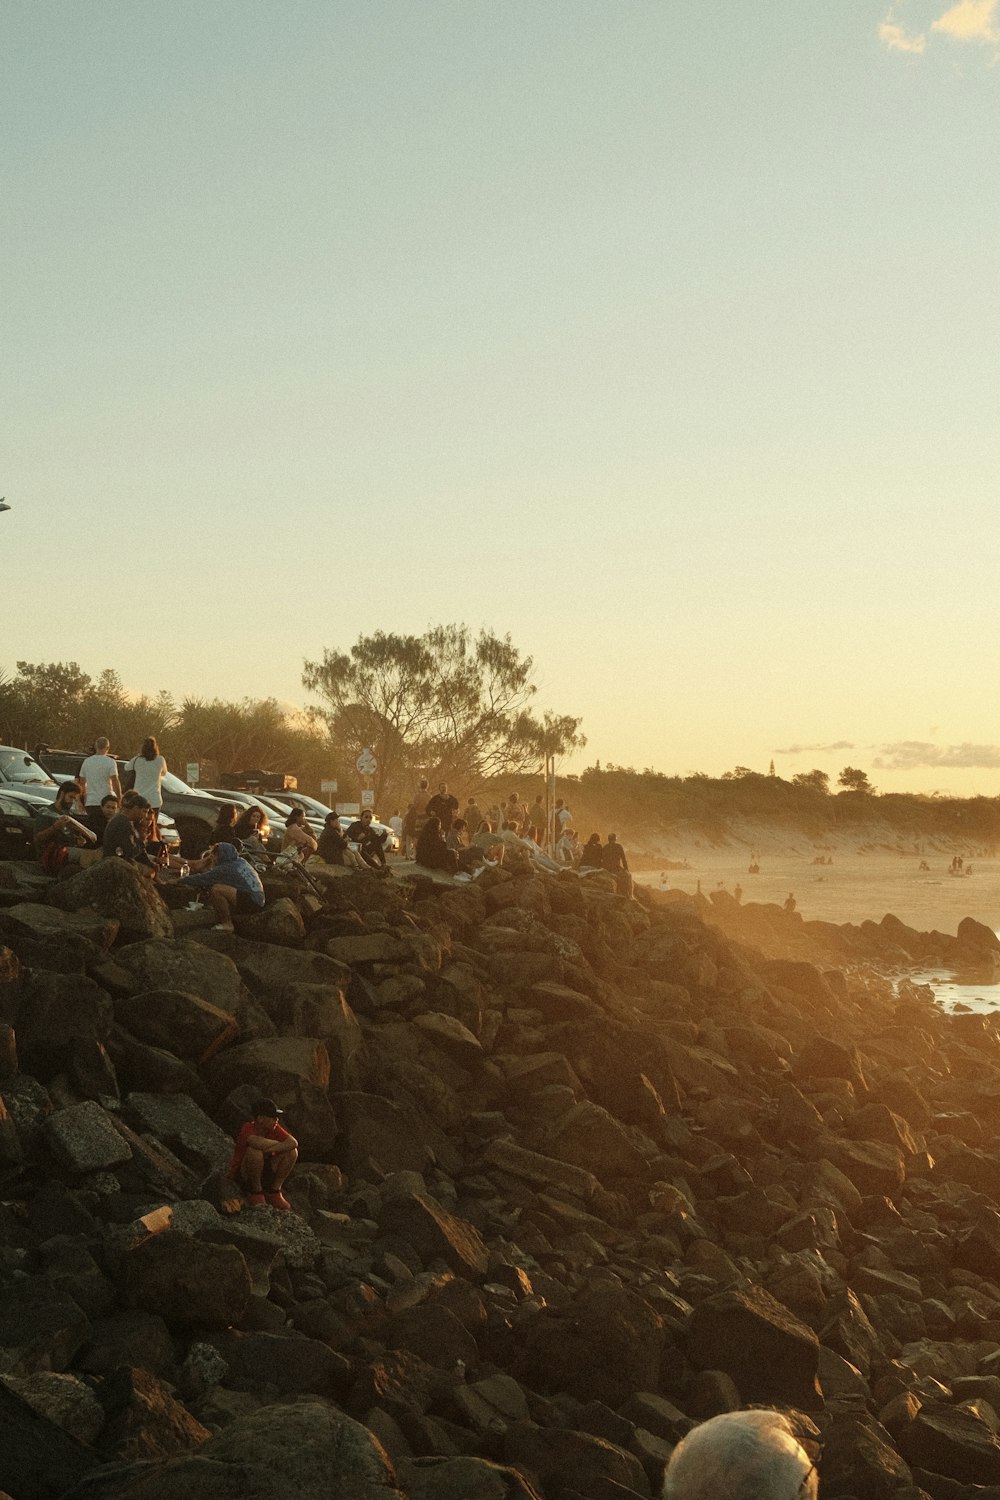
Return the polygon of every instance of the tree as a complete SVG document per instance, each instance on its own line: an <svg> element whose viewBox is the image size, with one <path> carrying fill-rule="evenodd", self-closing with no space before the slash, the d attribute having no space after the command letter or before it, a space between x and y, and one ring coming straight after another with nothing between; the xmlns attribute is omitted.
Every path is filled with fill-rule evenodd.
<svg viewBox="0 0 1000 1500"><path fill-rule="evenodd" d="M576 717L533 714L528 706L535 693L532 658L522 656L510 639L483 628L476 637L465 624L438 625L420 636L379 633L360 637L348 651L325 649L321 660L304 662L303 685L320 697L332 742L351 750L351 760L368 745L378 760L375 790L379 802L390 788L398 796L418 771L462 782L471 791L489 777L535 768L546 753L562 754L585 743Z"/></svg>
<svg viewBox="0 0 1000 1500"><path fill-rule="evenodd" d="M867 774L862 770L848 766L843 769L838 777L838 785L848 792L867 794L874 794L875 789L870 782Z"/></svg>
<svg viewBox="0 0 1000 1500"><path fill-rule="evenodd" d="M792 778L792 786L814 789L826 795L829 789L829 774L819 769L814 769L809 772L796 774Z"/></svg>

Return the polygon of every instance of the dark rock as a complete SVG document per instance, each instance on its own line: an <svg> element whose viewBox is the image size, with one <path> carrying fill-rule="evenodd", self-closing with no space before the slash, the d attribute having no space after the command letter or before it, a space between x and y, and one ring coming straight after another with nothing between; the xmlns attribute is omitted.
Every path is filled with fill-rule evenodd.
<svg viewBox="0 0 1000 1500"><path fill-rule="evenodd" d="M725 1291L707 1299L694 1309L687 1332L687 1354L696 1369L718 1369L732 1376L744 1401L793 1405L804 1411L818 1410L822 1399L817 1383L818 1341L815 1334L759 1286Z"/></svg>
<svg viewBox="0 0 1000 1500"><path fill-rule="evenodd" d="M440 1258L459 1274L477 1280L483 1276L489 1263L489 1252L479 1233L467 1222L450 1214L428 1194L406 1193L388 1199L383 1203L379 1218L379 1227L383 1234L396 1235L410 1243L425 1263Z"/></svg>
<svg viewBox="0 0 1000 1500"><path fill-rule="evenodd" d="M166 1457L198 1447L211 1435L150 1371L140 1368L118 1368L99 1386L99 1397L107 1417L99 1446L102 1454L119 1462L134 1462Z"/></svg>
<svg viewBox="0 0 1000 1500"><path fill-rule="evenodd" d="M88 1337L90 1326L87 1318L71 1295L33 1277L19 1282L7 1288L0 1302L0 1372L26 1376L39 1371L67 1369Z"/></svg>
<svg viewBox="0 0 1000 1500"><path fill-rule="evenodd" d="M545 1392L565 1391L581 1400L600 1400L616 1408L637 1390L654 1390L658 1387L660 1362L664 1344L664 1322L645 1301L627 1289L608 1284L597 1290L586 1292L564 1310L545 1309L519 1329L519 1347L515 1350L510 1372L530 1388Z"/></svg>
<svg viewBox="0 0 1000 1500"><path fill-rule="evenodd" d="M400 1477L410 1500L540 1500L538 1493L518 1470L473 1456L408 1458L399 1465Z"/></svg>
<svg viewBox="0 0 1000 1500"><path fill-rule="evenodd" d="M141 876L124 860L106 858L67 879L54 882L45 899L54 906L70 913L85 908L116 921L122 938L128 941L173 938L173 929L169 912L150 880Z"/></svg>
<svg viewBox="0 0 1000 1500"><path fill-rule="evenodd" d="M366 1428L329 1404L307 1400L296 1404L265 1407L238 1418L195 1452L161 1463L114 1470L64 1495L60 1500L196 1500L321 1500L404 1500L386 1455Z"/></svg>
<svg viewBox="0 0 1000 1500"><path fill-rule="evenodd" d="M163 1049L197 1064L236 1036L239 1026L231 1014L197 995L176 990L161 989L116 997L114 1003L115 1019L138 1040L148 1045Z"/></svg>
<svg viewBox="0 0 1000 1500"><path fill-rule="evenodd" d="M972 1411L964 1407L934 1406L924 1405L901 1436L902 1452L911 1465L945 1475L971 1485L1000 1485L1000 1441L989 1425Z"/></svg>
<svg viewBox="0 0 1000 1500"><path fill-rule="evenodd" d="M193 1240L176 1231L168 1231L145 1242L129 1252L124 1267L125 1286L132 1303L143 1310L163 1317L168 1325L179 1328L197 1327L220 1328L239 1322L247 1308L251 1293L251 1279L244 1256L232 1246L211 1244Z"/></svg>
<svg viewBox="0 0 1000 1500"><path fill-rule="evenodd" d="M41 1415L29 1404L0 1381L0 1486L17 1500L57 1500L97 1467L98 1459L92 1450L69 1435L61 1426Z"/></svg>
<svg viewBox="0 0 1000 1500"><path fill-rule="evenodd" d="M46 1129L49 1147L60 1165L77 1175L111 1168L131 1158L132 1152L107 1113L96 1102L88 1101L54 1112L48 1119Z"/></svg>
<svg viewBox="0 0 1000 1500"><path fill-rule="evenodd" d="M430 1160L431 1152L419 1113L404 1100L384 1098L380 1095L356 1092L341 1092L334 1095L333 1100L341 1133L337 1144L336 1159L350 1176L362 1175L369 1164L374 1163L385 1174L398 1171L422 1172Z"/></svg>
<svg viewBox="0 0 1000 1500"><path fill-rule="evenodd" d="M546 1494L574 1489L585 1495L591 1492L596 1480L605 1480L620 1484L644 1497L651 1494L649 1482L641 1463L634 1455L589 1434L564 1428L549 1427L543 1428L521 1424L510 1429L503 1439L503 1456L508 1462L517 1466Z"/></svg>
<svg viewBox="0 0 1000 1500"><path fill-rule="evenodd" d="M273 1390L282 1395L315 1395L340 1402L346 1395L351 1381L351 1364L346 1358L316 1339L292 1333L231 1331L214 1335L209 1340L228 1368L226 1383L236 1390L259 1391Z"/></svg>

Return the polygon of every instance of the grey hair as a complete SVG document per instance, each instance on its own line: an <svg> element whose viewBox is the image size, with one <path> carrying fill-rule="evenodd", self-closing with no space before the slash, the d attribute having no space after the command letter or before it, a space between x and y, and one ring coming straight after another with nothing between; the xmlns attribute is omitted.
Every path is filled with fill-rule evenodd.
<svg viewBox="0 0 1000 1500"><path fill-rule="evenodd" d="M809 1456L795 1434L786 1414L775 1410L750 1410L717 1415L695 1428L675 1447L664 1477L661 1500L765 1500L816 1500L819 1480Z"/></svg>

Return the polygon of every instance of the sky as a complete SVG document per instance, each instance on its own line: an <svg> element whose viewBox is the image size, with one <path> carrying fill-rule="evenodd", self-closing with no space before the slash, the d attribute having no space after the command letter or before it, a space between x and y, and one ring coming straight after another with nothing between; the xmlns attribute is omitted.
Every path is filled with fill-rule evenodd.
<svg viewBox="0 0 1000 1500"><path fill-rule="evenodd" d="M649 766L668 772L864 767L878 788L1000 795L1000 733L994 711L1000 317L1000 0L770 0L758 6L667 0L123 0L2 0L0 7L0 472L0 665L74 659L93 674L111 665L134 691L304 702L302 663L378 629L408 633L456 620L506 633L535 660L539 707L581 715L589 745L575 763Z"/></svg>

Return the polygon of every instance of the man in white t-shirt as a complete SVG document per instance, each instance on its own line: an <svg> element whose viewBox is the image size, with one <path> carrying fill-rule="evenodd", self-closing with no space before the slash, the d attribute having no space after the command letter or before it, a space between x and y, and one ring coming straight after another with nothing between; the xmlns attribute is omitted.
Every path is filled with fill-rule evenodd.
<svg viewBox="0 0 1000 1500"><path fill-rule="evenodd" d="M103 838L106 821L101 808L102 800L111 794L120 800L122 793L116 760L109 754L110 743L108 738L102 736L95 741L94 752L83 761L76 779L83 785L83 798L88 822L100 842Z"/></svg>

